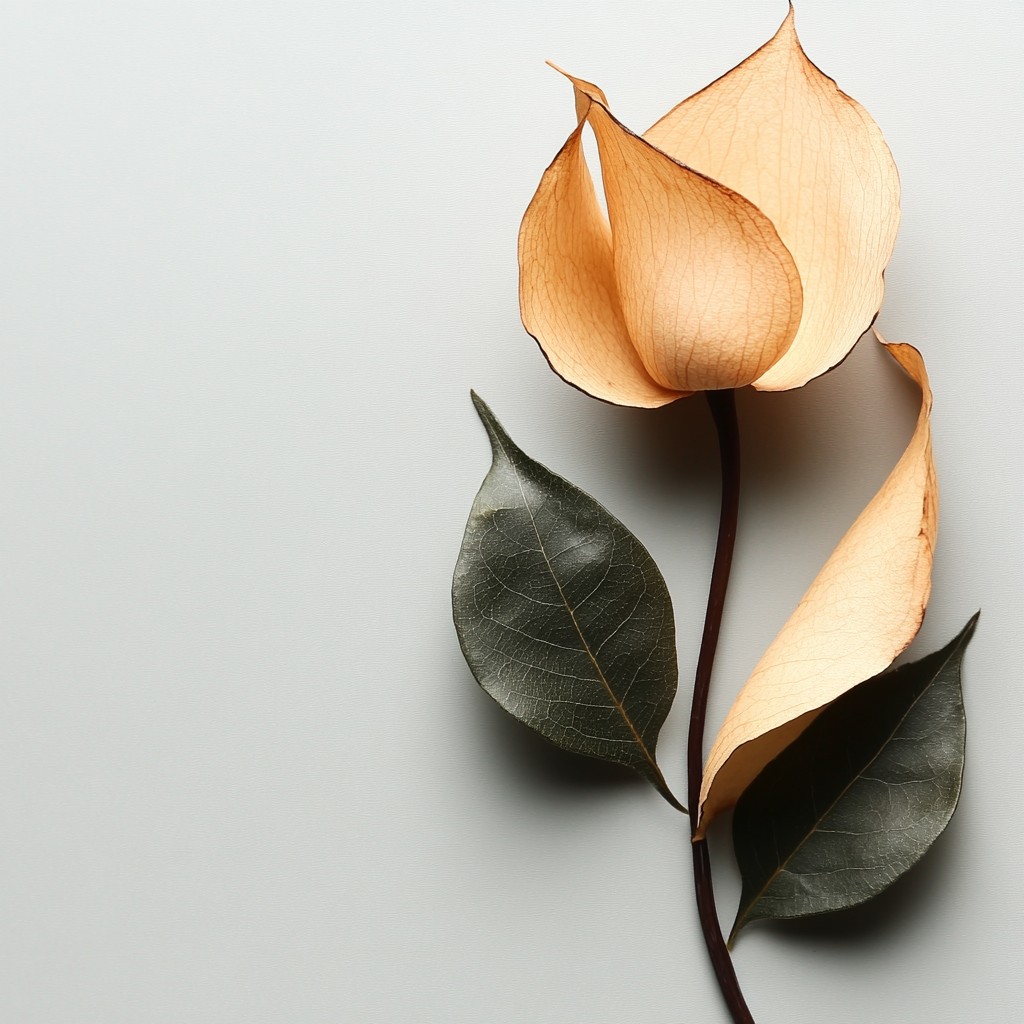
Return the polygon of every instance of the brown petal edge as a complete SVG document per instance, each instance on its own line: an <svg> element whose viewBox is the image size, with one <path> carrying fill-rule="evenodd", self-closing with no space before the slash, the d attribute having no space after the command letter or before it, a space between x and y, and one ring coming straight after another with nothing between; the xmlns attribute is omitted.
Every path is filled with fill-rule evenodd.
<svg viewBox="0 0 1024 1024"><path fill-rule="evenodd" d="M768 216L793 257L803 285L803 312L799 330L790 348L753 383L756 389L775 391L799 387L841 362L874 318L883 297L883 272L892 252L899 221L899 178L893 159L877 124L860 104L845 93L807 57L797 36L792 7L775 36L738 66L672 110L644 134L651 143L682 162L738 191Z"/></svg>
<svg viewBox="0 0 1024 1024"><path fill-rule="evenodd" d="M538 343L554 371L571 385L597 398L619 405L647 408L663 406L683 396L680 392L658 385L647 372L629 336L621 311L613 263L610 227L600 207L583 151L582 136L585 121L581 120L544 174L522 221L518 240L520 310L524 326ZM583 96L583 119L591 101ZM581 105L577 89L578 110Z"/></svg>

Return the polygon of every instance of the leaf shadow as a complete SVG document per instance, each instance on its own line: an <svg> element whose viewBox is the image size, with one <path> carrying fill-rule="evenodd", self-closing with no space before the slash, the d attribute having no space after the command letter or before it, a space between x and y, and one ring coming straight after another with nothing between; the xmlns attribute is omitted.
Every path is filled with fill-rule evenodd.
<svg viewBox="0 0 1024 1024"><path fill-rule="evenodd" d="M969 827L955 814L947 828L919 862L881 894L858 906L833 913L789 921L756 922L753 926L771 932L773 939L803 949L828 945L877 943L882 938L891 943L899 941L900 933L921 926L920 917L944 892L948 893L950 880L964 862L964 843Z"/></svg>
<svg viewBox="0 0 1024 1024"><path fill-rule="evenodd" d="M463 686L476 690L476 699L469 702L467 713L475 720L471 728L477 729L491 758L488 769L505 783L521 790L527 797L570 802L583 798L598 797L613 792L648 789L648 784L638 774L627 767L563 750L511 716L479 687L467 670Z"/></svg>

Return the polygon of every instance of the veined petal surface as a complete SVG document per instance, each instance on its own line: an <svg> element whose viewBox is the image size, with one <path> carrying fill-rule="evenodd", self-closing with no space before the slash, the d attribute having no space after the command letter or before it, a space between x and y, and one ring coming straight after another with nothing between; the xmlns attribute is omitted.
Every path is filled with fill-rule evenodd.
<svg viewBox="0 0 1024 1024"><path fill-rule="evenodd" d="M610 228L598 202L583 151L581 121L546 171L523 219L519 234L520 306L524 327L538 342L556 373L588 394L621 405L649 408L661 406L680 398L680 392L654 382L629 338L619 303L612 256Z"/></svg>
<svg viewBox="0 0 1024 1024"><path fill-rule="evenodd" d="M596 135L613 242L612 251L621 307L629 335L650 375L665 387L686 391L741 387L751 383L780 358L794 339L802 309L800 278L792 258L769 219L741 195L680 164L625 128L594 95L586 116ZM574 79L578 94L590 85Z"/></svg>
<svg viewBox="0 0 1024 1024"><path fill-rule="evenodd" d="M877 494L846 533L738 695L715 740L705 768L700 807L699 835L716 815L732 805L761 769L805 729L822 708L846 691L885 670L908 645L920 628L930 591L933 554L937 528L937 490L930 431L931 392L921 354L910 345L886 344L888 351L922 390L922 405L914 433L905 452Z"/></svg>
<svg viewBox="0 0 1024 1024"><path fill-rule="evenodd" d="M803 316L796 338L786 353L754 382L756 389L776 391L798 387L840 362L871 323L882 301L882 273L892 252L899 221L899 183L897 171L879 128L862 106L845 94L807 58L796 35L792 8L777 34L743 63L672 110L644 135L652 145L745 196L771 220L795 261L803 286Z"/></svg>

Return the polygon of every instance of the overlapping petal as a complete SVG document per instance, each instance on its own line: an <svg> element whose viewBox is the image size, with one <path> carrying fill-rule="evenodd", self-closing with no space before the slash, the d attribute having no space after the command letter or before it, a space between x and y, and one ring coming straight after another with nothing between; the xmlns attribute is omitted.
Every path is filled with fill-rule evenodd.
<svg viewBox="0 0 1024 1024"><path fill-rule="evenodd" d="M664 405L680 397L680 393L656 383L647 372L629 336L621 310L614 271L610 228L596 197L594 185L583 154L582 137L584 123L582 119L543 176L538 189L525 214L519 234L520 302L522 319L527 330L537 339L554 370L571 384L596 397L617 404L648 408Z"/></svg>
<svg viewBox="0 0 1024 1024"><path fill-rule="evenodd" d="M625 365L623 331L649 378L663 390L626 404L656 405L696 390L745 386L760 376L790 345L800 320L801 286L794 262L768 218L742 196L671 159L622 126L608 111L603 94L589 83L572 78L580 123L543 179L520 230L521 306L524 323L560 374L593 395L621 401L613 392L640 390L634 365L621 381L611 379L612 358ZM584 120L592 124L598 143L610 225L601 230L603 220L583 158L579 132Z"/></svg>
<svg viewBox="0 0 1024 1024"><path fill-rule="evenodd" d="M754 383L756 388L775 391L799 387L841 361L873 319L882 301L882 273L892 252L899 220L899 183L897 171L879 128L862 106L845 94L807 58L796 35L792 8L778 32L768 43L730 72L671 111L647 132L644 138L679 161L738 191L769 217L796 262L803 286L803 313L799 331L788 351Z"/></svg>
<svg viewBox="0 0 1024 1024"><path fill-rule="evenodd" d="M878 338L922 390L921 411L910 444L884 484L845 535L755 669L730 710L713 745L705 769L700 808L699 835L717 814L731 805L765 765L803 731L823 707L854 686L883 671L910 642L920 626L930 591L932 559L937 527L937 488L930 433L931 392L921 354L910 345L888 344Z"/></svg>
<svg viewBox="0 0 1024 1024"><path fill-rule="evenodd" d="M765 391L797 388L841 361L873 319L883 298L882 273L892 251L899 220L899 177L880 131L867 112L810 62L796 37L792 9L775 36L739 66L671 111L640 139L612 117L603 93L592 84L573 78L579 124L545 175L523 222L520 237L520 299L524 322L561 376L592 394L620 404L655 407L693 391L753 385ZM583 154L581 131L587 121L597 136L610 225L601 211Z"/></svg>

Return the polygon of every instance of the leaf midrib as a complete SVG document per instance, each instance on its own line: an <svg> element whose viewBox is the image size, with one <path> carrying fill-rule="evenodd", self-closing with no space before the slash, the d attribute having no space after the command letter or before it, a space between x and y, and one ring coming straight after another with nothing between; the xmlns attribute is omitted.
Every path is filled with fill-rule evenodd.
<svg viewBox="0 0 1024 1024"><path fill-rule="evenodd" d="M892 740L896 732L919 702L931 688L940 675L949 665L956 653L955 649L942 663L933 675L931 680L911 703L895 724L876 752L861 767L821 814L817 816L809 829L800 841L794 845L789 855L780 863L754 897L749 902L741 917L738 917L730 936L730 944L748 918L749 912L762 898L767 890L787 867L790 862L804 847L812 836L819 831L818 825L829 815L854 784L863 778L865 773L878 759Z"/></svg>
<svg viewBox="0 0 1024 1024"><path fill-rule="evenodd" d="M549 559L545 544L539 530L534 513L526 493L518 467L506 448L502 439L498 438L503 454L514 475L524 506L529 514L533 530L550 576L555 585L562 603L583 646L584 650L615 709L624 721L648 764L658 779L664 782L659 768L654 758L625 708L613 690L576 617L574 608L567 597Z"/></svg>

